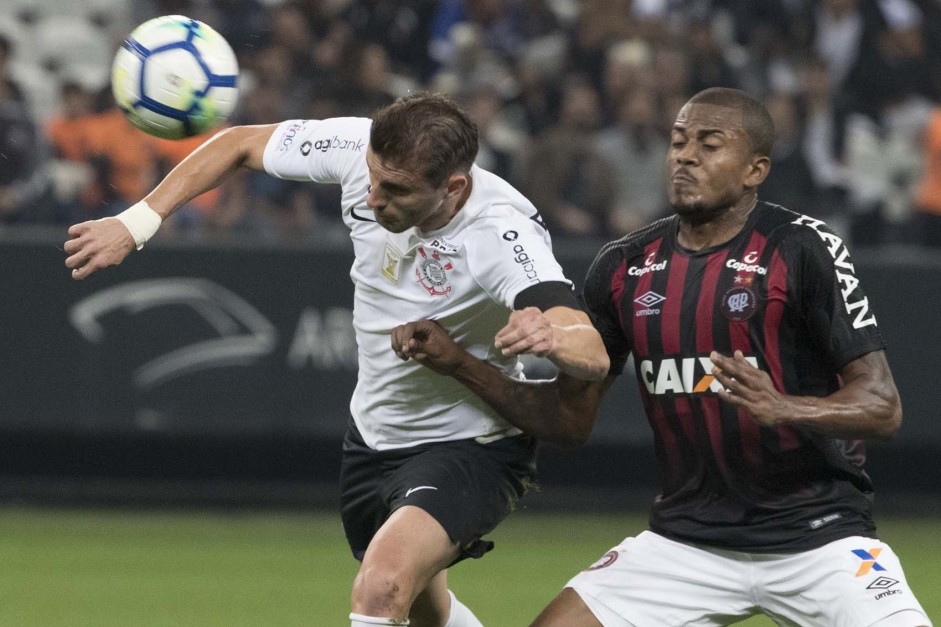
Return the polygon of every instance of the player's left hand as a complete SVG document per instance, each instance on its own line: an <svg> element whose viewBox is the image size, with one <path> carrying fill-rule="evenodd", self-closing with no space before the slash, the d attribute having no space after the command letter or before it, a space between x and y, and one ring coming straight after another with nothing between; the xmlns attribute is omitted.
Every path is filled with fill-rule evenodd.
<svg viewBox="0 0 941 627"><path fill-rule="evenodd" d="M68 231L69 239L63 246L64 252L69 255L65 262L66 266L71 269L73 279L82 280L99 270L109 266L120 264L135 248L134 238L123 223L115 217L108 217L97 220L84 222L71 226Z"/></svg>
<svg viewBox="0 0 941 627"><path fill-rule="evenodd" d="M529 307L511 312L507 325L498 332L495 337L495 346L506 356L525 354L530 354L542 357L547 357L555 347L555 337L551 322L547 316L537 307Z"/></svg>
<svg viewBox="0 0 941 627"><path fill-rule="evenodd" d="M404 361L412 359L434 371L446 375L451 375L458 369L468 353L454 342L448 333L434 320L419 320L394 327L391 334L391 346L396 355Z"/></svg>
<svg viewBox="0 0 941 627"><path fill-rule="evenodd" d="M722 355L715 351L711 353L710 358L714 365L712 373L724 388L718 394L721 399L744 409L749 416L762 426L773 426L785 420L789 414L787 397L777 390L768 374L750 364L740 350L736 350L733 357Z"/></svg>

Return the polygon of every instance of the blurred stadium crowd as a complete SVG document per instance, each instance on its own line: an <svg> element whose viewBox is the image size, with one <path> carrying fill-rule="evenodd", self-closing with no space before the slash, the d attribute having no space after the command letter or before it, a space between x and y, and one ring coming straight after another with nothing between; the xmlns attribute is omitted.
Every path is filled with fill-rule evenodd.
<svg viewBox="0 0 941 627"><path fill-rule="evenodd" d="M826 220L855 245L909 242L941 247L941 2L937 0L303 0L0 0L0 224L68 223L115 214L141 198L161 176L206 137L179 142L156 140L132 128L112 103L109 82L112 53L135 25L157 15L182 14L203 20L221 32L236 50L242 69L240 102L232 124L268 123L288 119L370 114L375 108L415 89L448 91L464 103L482 131L479 164L507 178L534 201L556 237L614 238L667 212L663 173L670 125L687 97L707 86L736 86L764 99L774 117L778 135L770 177L760 196ZM346 233L339 219L339 189L281 181L264 175L244 173L221 188L198 199L170 220L160 236L229 238L237 235L278 242L305 242Z"/></svg>

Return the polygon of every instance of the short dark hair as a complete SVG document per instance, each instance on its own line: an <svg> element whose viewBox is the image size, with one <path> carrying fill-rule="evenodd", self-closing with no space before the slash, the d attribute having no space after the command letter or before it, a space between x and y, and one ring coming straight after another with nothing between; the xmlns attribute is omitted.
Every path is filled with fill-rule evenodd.
<svg viewBox="0 0 941 627"><path fill-rule="evenodd" d="M742 112L742 125L753 154L765 156L770 156L773 146L775 135L773 120L764 104L742 91L737 89L718 87L713 87L699 92L690 99L687 104L705 104L734 109Z"/></svg>
<svg viewBox="0 0 941 627"><path fill-rule="evenodd" d="M447 96L430 93L418 93L401 98L377 111L371 128L370 145L373 152L383 160L399 165L412 164L420 165L422 176L434 186L438 186L451 174L456 171L468 172L474 163L479 147L477 126L463 109Z"/></svg>

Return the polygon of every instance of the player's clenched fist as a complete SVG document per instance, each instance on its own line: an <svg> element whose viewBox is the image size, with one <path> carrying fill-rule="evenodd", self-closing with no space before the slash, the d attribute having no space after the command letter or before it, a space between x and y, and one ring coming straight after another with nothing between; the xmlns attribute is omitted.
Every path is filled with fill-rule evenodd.
<svg viewBox="0 0 941 627"><path fill-rule="evenodd" d="M400 359L405 360L411 358L439 374L449 375L456 371L468 355L448 334L438 323L432 320L421 320L394 327L391 335L392 349Z"/></svg>

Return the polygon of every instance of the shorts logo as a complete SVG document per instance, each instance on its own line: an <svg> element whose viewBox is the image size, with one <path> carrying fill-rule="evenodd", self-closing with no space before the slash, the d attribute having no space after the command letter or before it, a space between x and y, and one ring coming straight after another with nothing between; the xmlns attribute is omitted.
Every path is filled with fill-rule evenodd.
<svg viewBox="0 0 941 627"><path fill-rule="evenodd" d="M507 241L515 241L519 236L517 232L513 230L507 230L501 237Z"/></svg>
<svg viewBox="0 0 941 627"><path fill-rule="evenodd" d="M747 287L741 286L731 288L723 297L722 302L722 311L726 318L733 321L744 321L749 319L754 315L756 308L756 299L754 291Z"/></svg>
<svg viewBox="0 0 941 627"><path fill-rule="evenodd" d="M585 570L590 571L598 570L610 566L618 559L619 554L616 550L611 550L590 566Z"/></svg>
<svg viewBox="0 0 941 627"><path fill-rule="evenodd" d="M898 584L898 580L883 576L880 576L875 580L867 586L867 589L878 590L884 590L892 587Z"/></svg>
<svg viewBox="0 0 941 627"><path fill-rule="evenodd" d="M882 550L881 546L868 551L860 549L851 551L862 560L863 560L856 573L855 576L858 577L868 574L871 570L876 571L883 571L887 570L876 561Z"/></svg>
<svg viewBox="0 0 941 627"><path fill-rule="evenodd" d="M420 490L437 490L438 488L433 486L423 485L421 486L413 487L408 489L405 494L405 498L407 498L413 493Z"/></svg>
<svg viewBox="0 0 941 627"><path fill-rule="evenodd" d="M429 255L424 248L419 246L418 251L421 257L415 272L420 284L433 296L447 295L451 292L452 287L447 276L447 271L453 269L453 265L449 262L442 262L440 253L434 249Z"/></svg>
<svg viewBox="0 0 941 627"><path fill-rule="evenodd" d="M644 308L635 311L635 317L653 315L661 313L661 310L655 306L665 301L667 298L653 291L649 291L634 299L634 302Z"/></svg>
<svg viewBox="0 0 941 627"><path fill-rule="evenodd" d="M312 146L312 142L308 141L304 141L300 147L300 151L303 156L308 156L311 150Z"/></svg>

